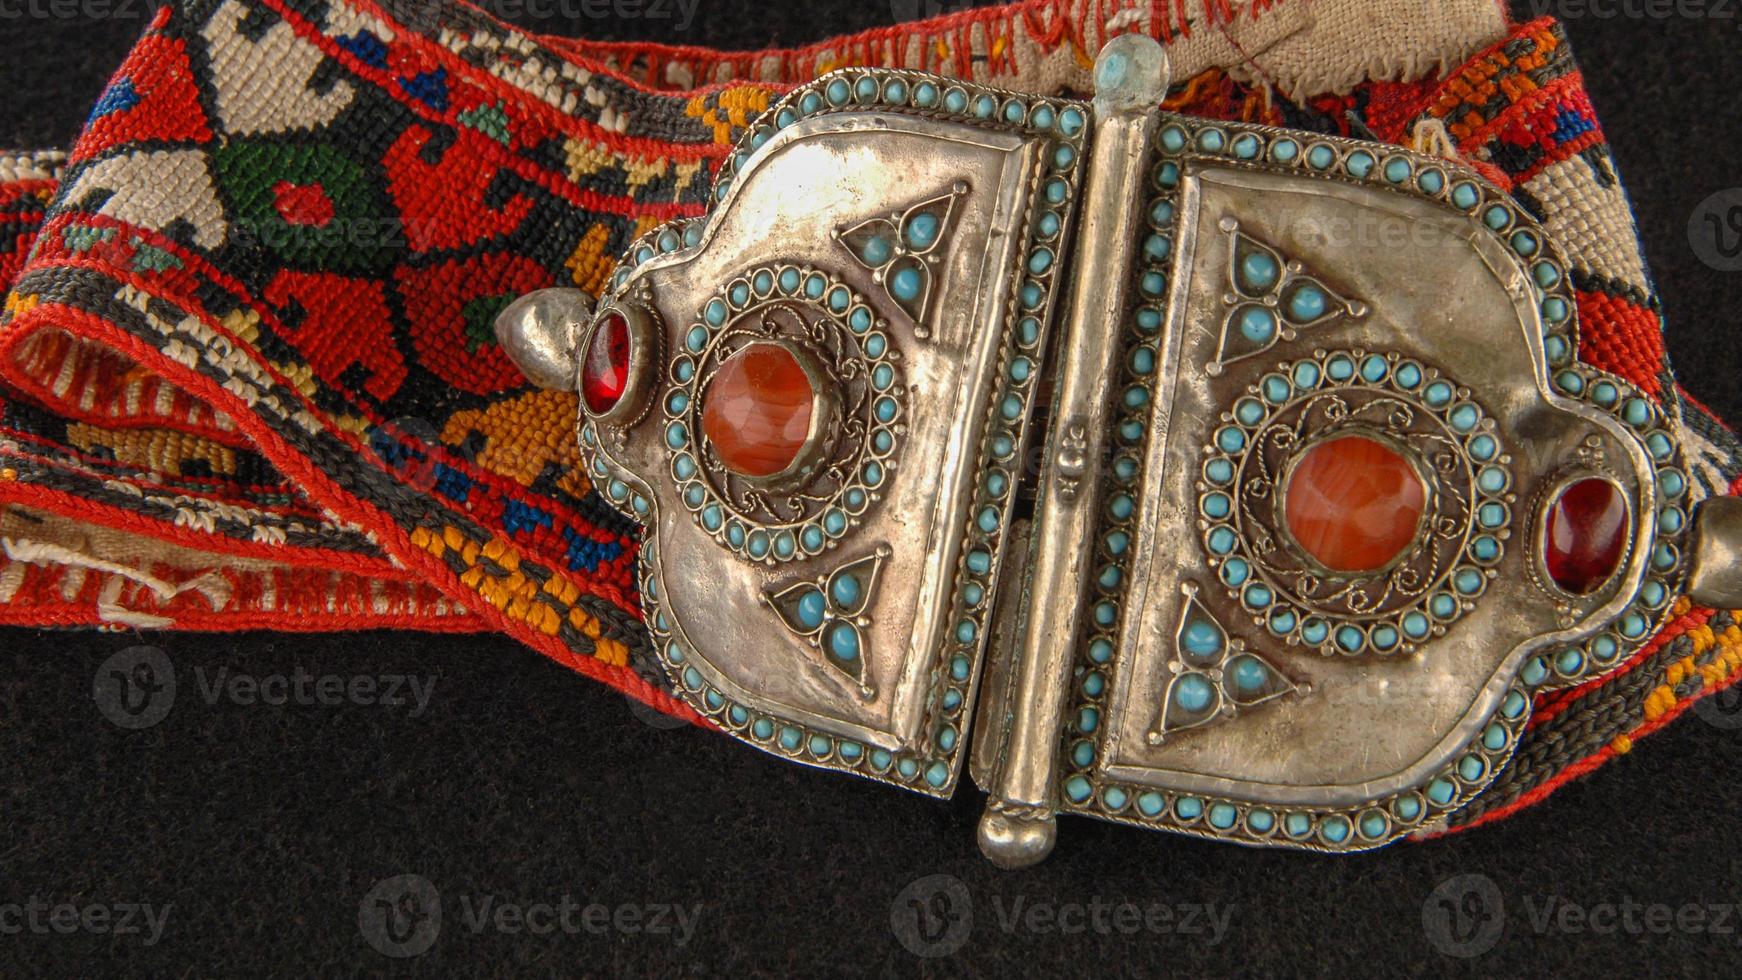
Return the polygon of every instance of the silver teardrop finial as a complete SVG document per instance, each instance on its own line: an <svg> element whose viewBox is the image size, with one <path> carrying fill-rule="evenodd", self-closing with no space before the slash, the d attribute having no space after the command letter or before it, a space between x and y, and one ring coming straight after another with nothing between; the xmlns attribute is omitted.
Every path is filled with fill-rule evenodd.
<svg viewBox="0 0 1742 980"><path fill-rule="evenodd" d="M495 334L502 349L529 380L540 387L553 390L574 390L576 384L577 348L583 328L592 318L595 301L587 292L572 288L547 288L528 293L516 299L500 312L494 322Z"/></svg>

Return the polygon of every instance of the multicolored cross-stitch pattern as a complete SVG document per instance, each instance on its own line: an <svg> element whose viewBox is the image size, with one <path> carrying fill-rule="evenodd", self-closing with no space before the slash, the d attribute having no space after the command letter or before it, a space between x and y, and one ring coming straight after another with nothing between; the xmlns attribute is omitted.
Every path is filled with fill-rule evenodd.
<svg viewBox="0 0 1742 980"><path fill-rule="evenodd" d="M702 213L712 173L744 129L782 88L850 60L920 67L1019 88L1065 77L1106 35L1137 26L1172 42L1228 26L1235 8L1215 0L1189 18L1182 0L1143 20L1101 18L1097 4L1031 0L766 56L531 39L457 3L380 4L359 0L186 0L162 10L102 95L72 153L0 156L0 274L9 284L0 337L0 622L24 625L306 630L375 627L508 632L547 655L676 715L690 715L660 687L638 618L634 573L637 531L595 496L574 451L575 396L528 388L493 339L493 315L516 294L561 283L600 292L619 252L658 221ZM1672 384L1656 302L1622 190L1562 31L1547 20L1525 24L1442 79L1369 81L1348 92L1304 97L1211 68L1179 83L1170 109L1382 140L1465 158L1520 199L1557 234L1576 264L1584 357L1654 393L1681 416L1704 494L1732 492L1742 457L1730 432ZM1607 680L1545 699L1516 763L1460 823L1485 821L1540 798L1739 677L1742 641L1730 613L1686 608L1658 641ZM1260 0L1238 16L1275 16L1285 0Z"/></svg>

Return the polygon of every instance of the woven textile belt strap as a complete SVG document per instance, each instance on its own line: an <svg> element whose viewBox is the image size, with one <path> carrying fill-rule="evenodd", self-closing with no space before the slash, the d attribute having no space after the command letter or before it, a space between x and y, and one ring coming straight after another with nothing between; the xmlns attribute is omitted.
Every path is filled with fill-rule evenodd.
<svg viewBox="0 0 1742 980"><path fill-rule="evenodd" d="M1233 841L1341 852L1463 829L1518 813L1688 712L1706 712L1742 675L1737 507L1742 443L1675 383L1628 203L1563 30L1550 18L1512 25L1493 0L1021 0L771 52L533 37L456 0L175 0L158 8L67 152L0 153L0 623L39 628L497 631L640 702L794 761L945 797L968 779L988 792L983 847L1008 866L1040 859L1065 812Z"/></svg>
<svg viewBox="0 0 1742 980"><path fill-rule="evenodd" d="M631 247L598 303L574 289L532 293L497 319L502 344L536 382L580 391L582 451L606 496L646 529L641 592L657 655L678 695L729 734L786 757L944 796L967 770L990 794L980 845L1000 865L1028 865L1052 849L1058 811L1262 844L1327 849L1373 847L1434 823L1472 798L1509 762L1537 691L1575 686L1632 655L1668 616L1672 595L1731 606L1742 602L1742 514L1727 497L1687 507L1688 474L1676 430L1630 383L1577 362L1578 319L1565 261L1553 238L1507 195L1465 167L1387 146L1256 126L1207 123L1157 111L1169 85L1163 47L1128 34L1099 53L1093 102L1028 97L908 71L842 70L792 92L747 133L718 182L710 214L656 228Z"/></svg>

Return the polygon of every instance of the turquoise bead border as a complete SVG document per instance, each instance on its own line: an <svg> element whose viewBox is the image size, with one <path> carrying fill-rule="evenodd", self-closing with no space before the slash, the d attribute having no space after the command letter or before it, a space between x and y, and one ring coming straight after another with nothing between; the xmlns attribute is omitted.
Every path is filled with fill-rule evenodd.
<svg viewBox="0 0 1742 980"><path fill-rule="evenodd" d="M1205 450L1198 483L1198 526L1206 560L1216 580L1266 634L1292 645L1301 644L1328 656L1370 654L1392 656L1408 654L1470 612L1487 592L1515 525L1512 462L1484 409L1468 389L1421 362L1392 352L1318 350L1312 356L1280 363L1236 399L1231 411L1224 412ZM1470 509L1457 554L1415 600L1383 614L1340 615L1307 607L1264 571L1237 526L1236 494L1247 456L1274 419L1300 402L1327 393L1371 392L1412 402L1421 415L1435 419L1456 443L1470 470ZM1228 480L1218 482L1209 472L1218 463L1228 466ZM1209 501L1220 496L1229 512L1217 517ZM1501 484L1490 492L1481 482L1487 475L1498 475ZM1486 541L1493 551L1487 558L1478 554L1478 544ZM1247 407L1260 413L1251 423L1242 417ZM1498 508L1499 518L1490 522L1484 517L1490 508ZM1215 547L1218 534L1230 543L1226 551ZM1273 399L1272 380L1284 387L1280 396ZM1231 434L1240 441L1234 450L1224 444ZM1263 601L1253 601L1253 590L1266 592ZM1412 370L1413 385L1398 377ZM1458 417L1467 411L1468 425L1459 426ZM1442 392L1441 405L1433 405L1435 390Z"/></svg>
<svg viewBox="0 0 1742 980"><path fill-rule="evenodd" d="M811 559L833 548L860 523L860 518L875 505L897 466L896 454L905 429L906 393L898 365L900 356L886 322L864 298L833 275L807 265L778 263L756 267L731 280L710 298L667 355L667 389L661 401L665 447L671 476L698 526L728 550L749 561L772 564ZM785 300L794 300L824 310L843 341L861 361L870 390L863 449L851 478L819 512L806 520L764 524L735 513L704 475L707 468L696 446L691 418L701 395L698 365L739 315ZM607 497L621 504L615 486L607 485ZM886 448L876 448L880 435L888 442ZM720 323L708 322L718 308Z"/></svg>

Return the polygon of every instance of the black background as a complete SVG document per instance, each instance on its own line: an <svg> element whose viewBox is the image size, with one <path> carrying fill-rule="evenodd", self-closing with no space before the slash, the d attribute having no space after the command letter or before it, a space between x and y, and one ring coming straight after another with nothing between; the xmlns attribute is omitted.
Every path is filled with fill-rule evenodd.
<svg viewBox="0 0 1742 980"><path fill-rule="evenodd" d="M973 845L981 794L968 789L946 804L785 764L716 736L652 723L620 697L500 637L453 638L406 634L154 636L0 631L0 902L171 905L161 942L86 933L0 935L0 973L70 975L92 958L110 972L192 975L384 972L894 975L1463 972L1663 972L1736 975L1742 949L1742 912L1715 930L1651 931L1644 913L1610 923L1602 910L1656 904L1673 911L1741 902L1742 786L1742 714L1696 713L1541 806L1504 823L1446 840L1337 859L1239 849L1067 818L1055 856L1020 875L993 871ZM1714 272L1698 259L1688 226L1708 195L1741 185L1742 3L1559 0L1640 219L1671 327L1670 345L1685 385L1725 417L1742 419L1742 339L1735 320L1742 275ZM83 17L57 0L0 0L0 33L0 146L66 145L145 20L145 0L113 0L108 17ZM799 43L945 8L930 0L790 3L700 0L693 23L584 13L639 10L630 0L573 0L579 16L550 18L504 3L498 7L536 31L746 48ZM433 677L433 697L424 715L382 706L251 706L203 699L199 684L224 668L251 674ZM695 934L680 948L669 935L472 932L461 915L489 895L501 902L698 906ZM418 873L441 891L446 921L432 951L408 961L381 957L359 931L359 903L378 880ZM92 700L92 679L110 654L148 642L172 659L181 690L166 720L140 732L108 723ZM1183 928L1126 935L1066 916L1079 933L1004 918L1017 903L1046 910L1097 901L1148 907L1212 906L1230 918L1220 937ZM1500 940L1478 959L1449 958L1431 936L1443 883L1470 873L1491 879L1504 904ZM893 920L914 917L903 889L930 875L951 875L965 887L973 919L954 955L920 960L901 944ZM1550 902L1592 911L1594 925L1571 927Z"/></svg>

